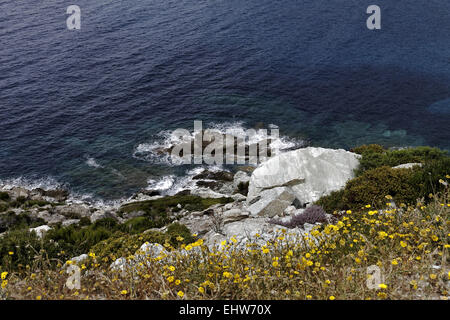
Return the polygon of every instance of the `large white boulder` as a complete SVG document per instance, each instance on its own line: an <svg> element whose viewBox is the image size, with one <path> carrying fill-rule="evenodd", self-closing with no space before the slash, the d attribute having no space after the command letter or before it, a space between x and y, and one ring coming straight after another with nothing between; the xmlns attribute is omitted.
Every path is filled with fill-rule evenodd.
<svg viewBox="0 0 450 320"><path fill-rule="evenodd" d="M354 177L354 171L359 165L359 155L340 149L331 149L308 147L309 148L298 149L278 155L261 164L258 168L253 171L249 185L249 190L247 198L247 203L252 203L255 198L262 195L265 190L281 187L289 187L301 204L311 203L317 200L321 197L344 187L347 181Z"/></svg>

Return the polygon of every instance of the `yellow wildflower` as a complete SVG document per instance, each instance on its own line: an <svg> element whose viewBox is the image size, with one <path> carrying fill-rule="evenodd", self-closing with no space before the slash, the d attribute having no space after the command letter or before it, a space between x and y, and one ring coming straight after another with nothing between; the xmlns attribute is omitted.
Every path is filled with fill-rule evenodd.
<svg viewBox="0 0 450 320"><path fill-rule="evenodd" d="M382 289L387 289L387 285L382 283L383 284L379 284L379 288Z"/></svg>

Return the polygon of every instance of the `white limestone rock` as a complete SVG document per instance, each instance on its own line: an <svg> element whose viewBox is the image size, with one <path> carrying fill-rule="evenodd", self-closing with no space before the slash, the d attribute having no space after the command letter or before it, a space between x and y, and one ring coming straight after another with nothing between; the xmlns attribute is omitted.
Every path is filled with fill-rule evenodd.
<svg viewBox="0 0 450 320"><path fill-rule="evenodd" d="M403 164L396 166L394 166L393 169L411 169L417 166L420 167L422 167L422 163L405 163L407 164Z"/></svg>
<svg viewBox="0 0 450 320"><path fill-rule="evenodd" d="M83 254L81 255L80 255L76 257L71 258L70 260L78 264L88 259L88 255L87 254Z"/></svg>
<svg viewBox="0 0 450 320"><path fill-rule="evenodd" d="M253 171L249 185L249 191L247 197L247 203L251 203L253 199L263 194L266 190L281 187L289 187L301 204L311 203L319 199L320 197L342 188L348 180L354 177L354 169L358 168L360 155L346 151L342 149L331 149L308 147L309 148L298 149L278 155L261 164L258 168Z"/></svg>
<svg viewBox="0 0 450 320"><path fill-rule="evenodd" d="M43 225L35 228L30 228L29 231L32 232L34 231L36 234L38 238L42 238L45 234L47 232L51 229L51 227L47 225Z"/></svg>

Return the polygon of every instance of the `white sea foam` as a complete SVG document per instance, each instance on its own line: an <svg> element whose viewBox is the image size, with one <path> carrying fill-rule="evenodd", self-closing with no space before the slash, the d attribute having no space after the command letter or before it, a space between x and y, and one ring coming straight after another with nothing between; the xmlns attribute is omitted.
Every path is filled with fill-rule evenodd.
<svg viewBox="0 0 450 320"><path fill-rule="evenodd" d="M71 191L69 197L66 201L67 203L86 204L92 205L94 207L104 209L106 210L114 208L118 208L125 199L125 198L113 200L105 200L98 197L90 193L80 193Z"/></svg>
<svg viewBox="0 0 450 320"><path fill-rule="evenodd" d="M85 193L81 193L70 190L69 186L65 184L61 183L52 177L48 177L36 179L34 179L23 177L18 177L1 180L0 178L0 190L10 190L14 188L20 187L29 190L31 190L39 188L47 191L51 190L62 189L69 190L69 196L66 202L69 203L87 203L99 208L103 208L118 207L123 199L113 200L104 200L94 196L93 194Z"/></svg>
<svg viewBox="0 0 450 320"><path fill-rule="evenodd" d="M147 190L156 190L160 191L163 195L173 195L181 191L186 190L193 190L196 186L196 181L192 178L206 170L213 172L224 171L230 171L219 166L200 166L195 168L187 170L184 175L180 176L170 175L164 176L158 179L149 179L148 182Z"/></svg>
<svg viewBox="0 0 450 320"><path fill-rule="evenodd" d="M60 183L55 179L51 177L47 177L38 179L32 179L20 176L22 177L11 178L3 180L0 180L0 188L7 190L11 189L15 187L22 187L26 189L31 190L38 188L45 190L51 190L63 188L63 184Z"/></svg>
<svg viewBox="0 0 450 320"><path fill-rule="evenodd" d="M96 160L97 159L91 158L93 157L88 157L86 161L84 162L89 166L95 168L103 168L103 166L99 164Z"/></svg>
<svg viewBox="0 0 450 320"><path fill-rule="evenodd" d="M174 184L176 176L172 175L168 175L170 176L164 176L157 180L153 179L150 179L146 182L148 183L147 190L157 190L164 191L169 190Z"/></svg>

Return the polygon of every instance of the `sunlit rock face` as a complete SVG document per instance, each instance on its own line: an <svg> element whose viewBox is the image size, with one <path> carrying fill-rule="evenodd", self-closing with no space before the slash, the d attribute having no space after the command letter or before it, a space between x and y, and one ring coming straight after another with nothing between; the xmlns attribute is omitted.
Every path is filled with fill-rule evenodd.
<svg viewBox="0 0 450 320"><path fill-rule="evenodd" d="M272 158L260 165L252 174L249 185L249 190L247 198L247 203L253 205L262 200L263 197L267 191L276 188L288 188L293 194L300 204L304 205L315 201L333 191L341 189L349 179L354 178L354 171L359 165L359 155L340 149L330 149L309 147L281 154ZM262 197L258 201L257 197Z"/></svg>

